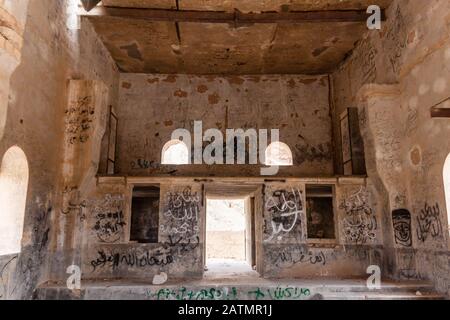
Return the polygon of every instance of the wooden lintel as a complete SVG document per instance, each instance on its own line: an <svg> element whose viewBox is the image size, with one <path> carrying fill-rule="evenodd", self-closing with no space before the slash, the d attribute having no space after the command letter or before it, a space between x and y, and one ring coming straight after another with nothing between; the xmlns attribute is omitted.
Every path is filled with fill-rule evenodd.
<svg viewBox="0 0 450 320"><path fill-rule="evenodd" d="M434 118L450 118L450 108L432 108L431 111L431 117Z"/></svg>
<svg viewBox="0 0 450 320"><path fill-rule="evenodd" d="M210 23L227 23L242 24L265 23L289 23L287 24L318 22L365 22L370 15L364 10L348 10L342 11L338 10L324 11L274 12L252 13L243 13L236 10L235 12L209 11L196 11L176 10L154 9L130 8L108 7L101 6L95 8L85 15L89 17L105 17L105 16L126 18L141 19L152 21L185 22ZM382 19L385 20L384 9L382 12Z"/></svg>
<svg viewBox="0 0 450 320"><path fill-rule="evenodd" d="M440 102L434 106L430 108L430 113L432 118L450 118L450 108L444 107L440 107L442 106L446 103L450 101L450 97L448 97Z"/></svg>

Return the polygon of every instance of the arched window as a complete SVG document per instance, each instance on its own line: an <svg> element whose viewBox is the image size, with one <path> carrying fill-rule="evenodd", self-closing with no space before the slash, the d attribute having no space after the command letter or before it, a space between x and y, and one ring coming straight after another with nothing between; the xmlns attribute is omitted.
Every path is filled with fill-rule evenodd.
<svg viewBox="0 0 450 320"><path fill-rule="evenodd" d="M443 173L444 186L445 194L446 205L448 221L448 230L450 234L450 154L449 154L446 159L444 166Z"/></svg>
<svg viewBox="0 0 450 320"><path fill-rule="evenodd" d="M293 160L292 153L288 145L282 142L273 142L266 148L265 155L265 159L266 165L270 165L287 166L293 165Z"/></svg>
<svg viewBox="0 0 450 320"><path fill-rule="evenodd" d="M21 252L21 243L23 231L25 207L26 201L29 174L28 167L28 162L25 154L19 147L15 146L7 150L2 159L0 171L0 255L3 255Z"/></svg>
<svg viewBox="0 0 450 320"><path fill-rule="evenodd" d="M175 139L166 143L163 148L162 153L162 159L161 163L168 165L174 165L189 164L189 152L188 148L185 143L177 139Z"/></svg>

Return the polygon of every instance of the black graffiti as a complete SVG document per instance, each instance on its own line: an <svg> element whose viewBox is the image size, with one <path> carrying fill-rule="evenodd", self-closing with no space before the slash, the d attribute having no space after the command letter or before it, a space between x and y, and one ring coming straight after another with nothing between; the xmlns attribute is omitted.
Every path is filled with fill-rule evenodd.
<svg viewBox="0 0 450 320"><path fill-rule="evenodd" d="M89 132L92 126L94 119L95 111L94 107L91 106L92 102L92 97L86 96L75 101L71 102L71 106L65 111L66 117L65 122L66 126L65 131L67 136L66 138L68 143L73 144L78 142L84 143L88 141L90 135Z"/></svg>
<svg viewBox="0 0 450 320"><path fill-rule="evenodd" d="M392 212L392 217L395 241L396 243L405 247L409 247L412 245L411 228L411 216L409 211L405 209L399 209Z"/></svg>
<svg viewBox="0 0 450 320"><path fill-rule="evenodd" d="M199 246L199 237L197 236L193 239L191 238L187 239L187 242L181 242L185 239L182 237L180 237L176 240L174 240L173 236L169 236L169 241L168 245L171 249L172 255L176 249L178 254L181 254L189 252L195 249Z"/></svg>
<svg viewBox="0 0 450 320"><path fill-rule="evenodd" d="M94 226L94 230L96 231L97 236L102 242L111 243L115 242L119 240L123 230L123 228L126 224L124 220L124 216L122 211L118 212L99 213L95 216L97 220Z"/></svg>
<svg viewBox="0 0 450 320"><path fill-rule="evenodd" d="M172 263L174 259L172 255L168 252L157 250L154 252L147 251L140 253L134 250L128 253L114 253L116 252L107 253L103 250L99 250L97 259L91 261L91 265L94 272L99 266L103 267L108 264L112 266L113 270L118 268L119 266L124 265L131 267L144 267L157 265L160 266L165 266Z"/></svg>
<svg viewBox="0 0 450 320"><path fill-rule="evenodd" d="M98 250L96 259L91 260L90 264L94 272L98 269L96 268L109 266L114 270L123 266L143 268L154 266L166 266L173 263L175 261L175 257L181 257L186 253L196 249L199 245L199 237L196 237L194 241L190 239L186 242L182 242L182 237L175 240L171 237L169 237L169 242L162 244L160 248L154 249L142 250L133 248L126 252L117 252L113 250L108 252L104 249Z"/></svg>
<svg viewBox="0 0 450 320"><path fill-rule="evenodd" d="M346 239L351 242L359 244L363 244L376 238L377 221L368 202L368 196L367 192L361 188L359 191L342 200L339 208L345 211L346 215L343 221L344 231Z"/></svg>
<svg viewBox="0 0 450 320"><path fill-rule="evenodd" d="M332 147L330 143L325 143L319 144L315 146L306 144L305 142L300 144L296 144L295 148L296 150L296 161L300 164L306 162L321 161L325 161L331 159L331 154Z"/></svg>
<svg viewBox="0 0 450 320"><path fill-rule="evenodd" d="M297 264L299 264L324 265L326 264L326 257L323 251L319 251L315 252L302 248L287 248L280 251L277 251L271 254L272 258L271 260L274 265L278 267L283 266L291 266Z"/></svg>
<svg viewBox="0 0 450 320"><path fill-rule="evenodd" d="M151 161L144 159L140 159L140 158L133 161L130 163L131 169L135 170L140 169L148 169L152 168L154 169L159 168L159 165L153 161Z"/></svg>
<svg viewBox="0 0 450 320"><path fill-rule="evenodd" d="M438 202L433 206L429 206L426 201L424 207L421 212L417 218L417 236L419 241L425 242L430 235L433 239L436 238L440 238L443 236L442 227L440 219L440 210Z"/></svg>
<svg viewBox="0 0 450 320"><path fill-rule="evenodd" d="M71 213L72 212L76 212L77 215L79 215L81 220L83 221L85 218L84 209L86 209L87 205L86 201L82 201L78 203L77 203L70 201L69 201L67 205L62 210L61 208L61 213L65 215L67 215Z"/></svg>

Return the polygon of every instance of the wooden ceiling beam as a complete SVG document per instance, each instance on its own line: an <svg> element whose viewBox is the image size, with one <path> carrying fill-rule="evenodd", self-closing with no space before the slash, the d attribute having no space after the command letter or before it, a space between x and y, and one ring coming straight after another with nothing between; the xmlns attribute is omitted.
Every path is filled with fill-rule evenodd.
<svg viewBox="0 0 450 320"><path fill-rule="evenodd" d="M450 108L433 108L435 109L431 109L431 117L434 118L450 118Z"/></svg>
<svg viewBox="0 0 450 320"><path fill-rule="evenodd" d="M97 4L102 0L81 0L83 6L86 11L89 11L93 9L93 8L97 6Z"/></svg>
<svg viewBox="0 0 450 320"><path fill-rule="evenodd" d="M323 23L332 22L366 22L370 15L364 10L350 10L342 11L338 10L324 11L274 12L252 13L243 13L239 11L232 12L214 11L195 11L177 10L155 9L128 8L110 7L98 6L94 8L88 13L83 16L92 17L114 17L140 19L151 21L184 22L209 23L229 23L242 24L265 23L285 23L289 24L319 22ZM382 10L382 19L385 20L384 10Z"/></svg>
<svg viewBox="0 0 450 320"><path fill-rule="evenodd" d="M442 106L446 103L448 103L450 106L450 97L448 97L437 104L430 108L430 112L431 118L450 118L450 108L446 107L440 107Z"/></svg>

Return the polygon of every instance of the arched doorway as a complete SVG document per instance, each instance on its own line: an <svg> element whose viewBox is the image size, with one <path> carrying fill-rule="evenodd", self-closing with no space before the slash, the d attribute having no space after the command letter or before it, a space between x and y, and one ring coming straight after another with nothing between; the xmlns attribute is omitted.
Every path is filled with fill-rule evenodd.
<svg viewBox="0 0 450 320"><path fill-rule="evenodd" d="M7 150L2 159L0 171L0 216L1 220L0 227L0 255L17 253L21 251L21 243L23 231L25 209L29 175L28 162L25 153L18 146L14 146Z"/></svg>

